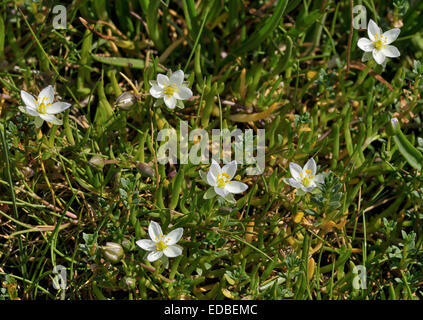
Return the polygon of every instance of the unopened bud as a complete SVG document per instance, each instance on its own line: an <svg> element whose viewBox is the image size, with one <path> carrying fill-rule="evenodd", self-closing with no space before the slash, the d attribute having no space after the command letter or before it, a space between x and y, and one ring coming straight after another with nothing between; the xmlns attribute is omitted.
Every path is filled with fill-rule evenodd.
<svg viewBox="0 0 423 320"><path fill-rule="evenodd" d="M399 122L397 118L392 118L391 121L391 123L395 131L398 127L399 129Z"/></svg>
<svg viewBox="0 0 423 320"><path fill-rule="evenodd" d="M390 121L390 122L387 127L387 131L388 135L392 136L397 134L400 129L400 125L398 119L396 118L392 118Z"/></svg>
<svg viewBox="0 0 423 320"><path fill-rule="evenodd" d="M228 207L220 207L218 211L218 213L222 215L226 215L231 214L233 209Z"/></svg>
<svg viewBox="0 0 423 320"><path fill-rule="evenodd" d="M124 239L121 244L123 248L129 251L130 250L132 245L130 241L126 239Z"/></svg>
<svg viewBox="0 0 423 320"><path fill-rule="evenodd" d="M94 167L100 170L103 169L104 165L104 159L99 156L94 155L89 161L89 164Z"/></svg>
<svg viewBox="0 0 423 320"><path fill-rule="evenodd" d="M150 166L145 163L139 162L141 163L137 163L136 167L142 174L149 177L153 177L154 175L154 171Z"/></svg>
<svg viewBox="0 0 423 320"><path fill-rule="evenodd" d="M118 189L120 187L121 183L121 172L119 171L117 172L113 175L113 176L111 180L111 185L114 190Z"/></svg>
<svg viewBox="0 0 423 320"><path fill-rule="evenodd" d="M122 280L122 282L123 286L127 289L134 289L136 284L136 280L134 278L130 277L124 277Z"/></svg>
<svg viewBox="0 0 423 320"><path fill-rule="evenodd" d="M34 173L34 170L31 168L27 166L25 167L24 167L20 169L25 178L28 179L32 177L33 177Z"/></svg>
<svg viewBox="0 0 423 320"><path fill-rule="evenodd" d="M136 100L135 96L132 93L128 92L123 92L116 100L115 105L119 107L122 111L123 110L127 111L131 109L131 108L134 104Z"/></svg>
<svg viewBox="0 0 423 320"><path fill-rule="evenodd" d="M101 247L103 253L105 258L111 262L114 263L118 262L122 259L124 255L124 251L121 245L117 243L111 242L107 242L106 245Z"/></svg>

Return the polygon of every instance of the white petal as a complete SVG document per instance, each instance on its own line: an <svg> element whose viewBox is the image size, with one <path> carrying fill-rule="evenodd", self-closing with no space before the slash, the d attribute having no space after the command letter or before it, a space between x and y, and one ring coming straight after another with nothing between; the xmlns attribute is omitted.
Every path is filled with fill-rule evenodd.
<svg viewBox="0 0 423 320"><path fill-rule="evenodd" d="M389 44L393 42L397 39L399 34L400 34L400 30L399 28L395 28L390 30L389 30L383 33L383 37L387 39L386 44Z"/></svg>
<svg viewBox="0 0 423 320"><path fill-rule="evenodd" d="M62 125L63 121L57 118L53 115L45 114L40 114L39 116L44 120L50 123L57 125Z"/></svg>
<svg viewBox="0 0 423 320"><path fill-rule="evenodd" d="M163 89L158 85L153 85L150 89L150 91L149 91L151 95L155 98L162 98L163 96Z"/></svg>
<svg viewBox="0 0 423 320"><path fill-rule="evenodd" d="M382 52L386 57L393 58L401 56L399 51L396 47L391 45L387 45L385 49L384 47L382 50Z"/></svg>
<svg viewBox="0 0 423 320"><path fill-rule="evenodd" d="M385 60L385 56L382 51L383 50L380 50L374 49L372 53L373 55L373 57L378 64L382 64Z"/></svg>
<svg viewBox="0 0 423 320"><path fill-rule="evenodd" d="M174 109L176 105L177 101L175 97L173 96L164 96L164 101L167 107L171 109Z"/></svg>
<svg viewBox="0 0 423 320"><path fill-rule="evenodd" d="M291 162L289 165L290 172L292 177L296 180L300 180L301 179L300 174L302 173L302 169L298 164L294 163Z"/></svg>
<svg viewBox="0 0 423 320"><path fill-rule="evenodd" d="M163 252L167 257L172 258L181 255L183 250L182 247L181 247L177 245L171 245L164 249Z"/></svg>
<svg viewBox="0 0 423 320"><path fill-rule="evenodd" d="M214 187L215 185L216 187L216 182L218 174L221 173L221 169L218 163L213 159L212 158L212 163L207 174L207 180L210 185Z"/></svg>
<svg viewBox="0 0 423 320"><path fill-rule="evenodd" d="M163 252L161 251L152 251L147 257L148 261L153 262L161 258L163 254Z"/></svg>
<svg viewBox="0 0 423 320"><path fill-rule="evenodd" d="M168 84L170 83L168 82L170 82L168 77L167 76L162 74L158 74L157 77L157 83L162 87L163 87Z"/></svg>
<svg viewBox="0 0 423 320"><path fill-rule="evenodd" d="M39 103L44 102L45 104L49 103L53 103L54 97L54 90L52 86L50 85L49 85L40 92L38 97L39 99Z"/></svg>
<svg viewBox="0 0 423 320"><path fill-rule="evenodd" d="M164 240L166 245L170 246L175 244L176 243L180 240L183 234L183 228L178 228L172 231L167 235L166 236Z"/></svg>
<svg viewBox="0 0 423 320"><path fill-rule="evenodd" d="M213 175L212 170L209 170L207 174L207 182L208 182L210 186L216 186L216 181L217 177Z"/></svg>
<svg viewBox="0 0 423 320"><path fill-rule="evenodd" d="M226 197L227 193L228 195L228 191L226 191L226 190L215 186L214 189L216 193L217 194L223 197Z"/></svg>
<svg viewBox="0 0 423 320"><path fill-rule="evenodd" d="M214 159L212 159L212 165L209 167L212 168L213 166L213 174L217 177L218 174L222 172L222 170L218 162Z"/></svg>
<svg viewBox="0 0 423 320"><path fill-rule="evenodd" d="M229 180L232 180L235 175L237 168L237 164L236 160L234 160L229 163L223 166L222 171L224 173L228 174L229 176Z"/></svg>
<svg viewBox="0 0 423 320"><path fill-rule="evenodd" d="M159 224L154 221L151 221L149 225L148 230L151 240L152 240L157 243L158 242L160 241L163 234L162 230Z"/></svg>
<svg viewBox="0 0 423 320"><path fill-rule="evenodd" d="M136 244L141 248L144 250L148 251L152 251L155 250L156 246L154 242L152 240L144 239L142 240L140 240L136 241Z"/></svg>
<svg viewBox="0 0 423 320"><path fill-rule="evenodd" d="M178 88L177 92L174 93L174 96L177 98L175 99L184 100L189 99L193 94L192 92L189 88L185 87L181 87L183 86L179 87Z"/></svg>
<svg viewBox="0 0 423 320"><path fill-rule="evenodd" d="M49 114L56 114L62 112L72 106L71 105L70 103L61 102L57 102L55 103L51 104L53 105L46 106L46 113Z"/></svg>
<svg viewBox="0 0 423 320"><path fill-rule="evenodd" d="M36 109L37 105L35 102L36 100L33 96L26 92L22 90L21 91L21 97L25 105L31 107L31 108Z"/></svg>
<svg viewBox="0 0 423 320"><path fill-rule="evenodd" d="M304 167L304 171L308 174L312 175L313 177L316 173L316 164L313 158L310 158ZM306 170L310 170L312 172L308 173L306 172Z"/></svg>
<svg viewBox="0 0 423 320"><path fill-rule="evenodd" d="M26 109L26 113L31 115L34 116L40 116L40 115L37 110L31 107L27 106L26 105L25 111Z"/></svg>
<svg viewBox="0 0 423 320"><path fill-rule="evenodd" d="M302 188L302 184L293 178L289 178L288 180L288 184L295 188Z"/></svg>
<svg viewBox="0 0 423 320"><path fill-rule="evenodd" d="M380 40L381 30L377 25L371 18L368 24L368 35L370 39L370 40L374 41L376 37L376 34Z"/></svg>
<svg viewBox="0 0 423 320"><path fill-rule="evenodd" d="M179 86L180 86L184 80L184 72L181 70L179 70L175 72L170 76L170 82L172 83L176 83L178 87Z"/></svg>
<svg viewBox="0 0 423 320"><path fill-rule="evenodd" d="M366 38L360 38L357 43L357 46L361 49L366 52L370 52L374 49L374 45L372 41Z"/></svg>
<svg viewBox="0 0 423 320"><path fill-rule="evenodd" d="M237 181L231 181L231 183L227 183L225 187L225 190L231 193L238 194L236 193L241 193L248 189L248 185L244 183Z"/></svg>

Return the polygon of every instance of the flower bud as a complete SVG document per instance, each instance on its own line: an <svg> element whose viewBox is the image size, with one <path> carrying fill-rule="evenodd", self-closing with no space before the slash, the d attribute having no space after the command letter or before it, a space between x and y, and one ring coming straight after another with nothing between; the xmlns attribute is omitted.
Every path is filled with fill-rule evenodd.
<svg viewBox="0 0 423 320"><path fill-rule="evenodd" d="M133 277L129 277L127 276L122 279L122 284L124 288L129 289L134 289L136 285L136 281Z"/></svg>
<svg viewBox="0 0 423 320"><path fill-rule="evenodd" d="M127 111L131 109L131 108L134 104L136 100L135 96L132 93L128 92L123 92L116 100L115 105L119 107L122 111L123 110Z"/></svg>
<svg viewBox="0 0 423 320"><path fill-rule="evenodd" d="M93 167L98 168L96 169L102 170L104 166L104 159L99 156L95 155L89 160L89 164Z"/></svg>
<svg viewBox="0 0 423 320"><path fill-rule="evenodd" d="M108 260L113 263L119 262L123 257L124 256L124 252L122 247L120 244L112 242L107 242L106 245L101 247L104 257Z"/></svg>
<svg viewBox="0 0 423 320"><path fill-rule="evenodd" d="M227 215L232 213L233 209L229 207L220 207L218 211L219 214L223 215Z"/></svg>
<svg viewBox="0 0 423 320"><path fill-rule="evenodd" d="M137 163L136 168L144 175L150 177L154 177L154 171L150 166L145 163L139 162L141 163Z"/></svg>
<svg viewBox="0 0 423 320"><path fill-rule="evenodd" d="M121 183L121 172L119 171L115 173L114 174L112 178L110 183L113 189L116 190L120 187Z"/></svg>
<svg viewBox="0 0 423 320"><path fill-rule="evenodd" d="M34 170L31 168L27 166L20 169L20 170L26 179L30 179L34 174Z"/></svg>
<svg viewBox="0 0 423 320"><path fill-rule="evenodd" d="M132 245L130 241L126 239L124 239L121 244L123 248L129 251L131 249Z"/></svg>
<svg viewBox="0 0 423 320"><path fill-rule="evenodd" d="M386 129L387 132L389 136L393 136L397 134L400 129L400 125L398 119L396 118L392 118Z"/></svg>

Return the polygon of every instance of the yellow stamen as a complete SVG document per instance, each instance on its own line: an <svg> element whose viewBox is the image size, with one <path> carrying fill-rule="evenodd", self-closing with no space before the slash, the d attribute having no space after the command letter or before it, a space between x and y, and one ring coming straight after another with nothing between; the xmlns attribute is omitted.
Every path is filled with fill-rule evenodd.
<svg viewBox="0 0 423 320"><path fill-rule="evenodd" d="M381 50L383 46L382 41L380 40L376 40L378 41L374 41L374 45L377 50Z"/></svg>
<svg viewBox="0 0 423 320"><path fill-rule="evenodd" d="M305 178L301 179L301 183L306 187L308 187L310 183L310 179L307 177L303 177Z"/></svg>
<svg viewBox="0 0 423 320"><path fill-rule="evenodd" d="M156 242L156 248L158 251L162 251L168 247L163 241L164 240L160 240L157 244Z"/></svg>
<svg viewBox="0 0 423 320"><path fill-rule="evenodd" d="M229 180L230 178L230 176L226 173L219 173L217 177L217 185L219 188L223 188L227 185L225 184L229 184L233 183Z"/></svg>
<svg viewBox="0 0 423 320"><path fill-rule="evenodd" d="M178 92L179 91L176 85L177 84L167 85L165 84L164 94L168 96L169 97L173 96L175 92Z"/></svg>
<svg viewBox="0 0 423 320"><path fill-rule="evenodd" d="M374 46L377 50L381 50L382 48L386 48L386 47L385 43L387 42L387 38L385 37L384 39L383 35L380 35L380 39L378 41L378 34L375 34L375 41L372 41L374 45Z"/></svg>

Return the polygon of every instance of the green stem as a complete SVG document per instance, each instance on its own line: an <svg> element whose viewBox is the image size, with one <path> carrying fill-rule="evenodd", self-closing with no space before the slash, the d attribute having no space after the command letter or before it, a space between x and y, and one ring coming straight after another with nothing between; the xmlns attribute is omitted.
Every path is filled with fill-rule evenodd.
<svg viewBox="0 0 423 320"><path fill-rule="evenodd" d="M19 220L19 216L17 208L15 192L13 185L13 182L11 174L10 164L8 152L8 147L6 141L5 135L6 131L6 127L4 125L0 125L0 129L1 135L2 145L5 157L6 166L7 180L8 178L10 192L15 219L12 220L19 225L22 225L22 223L17 223ZM18 237L19 250L20 266L22 274L25 278L27 277L26 260L26 252L23 248L22 240L21 237Z"/></svg>

